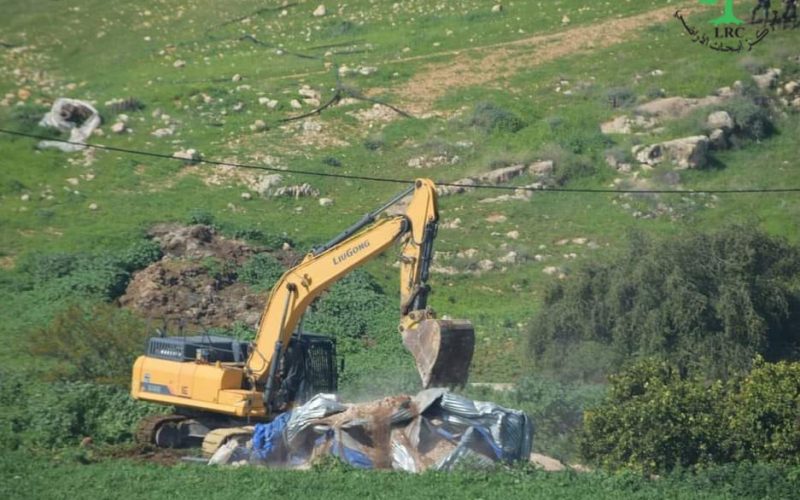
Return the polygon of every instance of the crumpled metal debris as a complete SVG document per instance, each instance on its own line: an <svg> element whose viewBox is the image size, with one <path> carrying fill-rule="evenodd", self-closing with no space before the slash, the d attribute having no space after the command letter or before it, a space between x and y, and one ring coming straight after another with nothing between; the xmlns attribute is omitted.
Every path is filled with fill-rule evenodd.
<svg viewBox="0 0 800 500"><path fill-rule="evenodd" d="M86 146L81 145L101 123L100 115L92 105L84 101L66 98L59 98L54 102L50 111L46 113L39 123L40 126L55 128L63 132L70 132L69 143L45 140L38 143L38 149L55 148L65 152L73 152L83 150Z"/></svg>
<svg viewBox="0 0 800 500"><path fill-rule="evenodd" d="M317 458L328 455L337 457L354 467L369 469L389 469L419 472L430 469L449 470L466 461L472 466L486 466L499 462L510 462L528 459L532 448L533 424L523 412L505 408L490 402L473 401L442 389L429 389L412 396L396 396L361 404L344 404L333 394L318 394L305 404L280 416L269 423L256 425L253 438L249 443L232 448L223 446L212 458L210 464L240 463L244 456L250 464L298 468L306 468Z"/></svg>

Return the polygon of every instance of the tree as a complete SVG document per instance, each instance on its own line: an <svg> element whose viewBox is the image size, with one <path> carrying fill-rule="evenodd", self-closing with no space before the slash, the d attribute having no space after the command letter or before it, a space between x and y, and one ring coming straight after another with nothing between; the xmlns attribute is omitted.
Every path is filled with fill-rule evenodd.
<svg viewBox="0 0 800 500"><path fill-rule="evenodd" d="M747 370L756 354L762 354L767 360L800 359L800 250L781 239L770 236L751 227L733 226L711 234L695 233L674 238L656 240L634 233L627 249L611 261L586 263L566 279L555 282L546 290L543 308L531 323L529 342L532 357L539 366L570 378L597 379L609 373L624 360L655 355L671 361L683 372L697 372L724 379Z"/></svg>

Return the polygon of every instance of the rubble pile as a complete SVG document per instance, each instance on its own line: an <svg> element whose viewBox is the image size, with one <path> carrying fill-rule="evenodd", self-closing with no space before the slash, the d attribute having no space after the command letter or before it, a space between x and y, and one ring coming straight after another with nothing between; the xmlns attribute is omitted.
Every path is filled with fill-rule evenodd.
<svg viewBox="0 0 800 500"><path fill-rule="evenodd" d="M333 394L318 394L302 406L281 415L268 424L256 424L252 438L246 444L232 439L211 457L208 464L257 465L301 469L306 468L321 457L334 456L356 468L401 470L414 473L429 470L451 470L460 463L483 466L529 459L532 444L533 424L523 412L504 408L492 403L473 401L441 389L427 389L414 396L395 396L364 404L344 404Z"/></svg>

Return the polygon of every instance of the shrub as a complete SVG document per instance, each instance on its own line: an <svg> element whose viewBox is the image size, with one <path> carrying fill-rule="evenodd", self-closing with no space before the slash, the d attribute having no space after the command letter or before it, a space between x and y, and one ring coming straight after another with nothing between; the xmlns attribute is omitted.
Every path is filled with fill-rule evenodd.
<svg viewBox="0 0 800 500"><path fill-rule="evenodd" d="M608 396L602 404L585 414L583 431L580 440L581 451L586 458L608 469L627 467L647 473L664 472L675 469L740 461L752 461L800 465L800 428L797 423L800 413L800 363L785 363L769 364L758 358L750 374L727 384L719 382L710 384L700 378L683 376L677 368L661 361L650 359L636 363L612 378Z"/></svg>
<svg viewBox="0 0 800 500"><path fill-rule="evenodd" d="M800 465L800 363L785 363L769 364L759 358L750 374L742 381L740 389L730 397L728 424L730 429L728 433L729 442L736 458L740 460L767 461L783 462Z"/></svg>
<svg viewBox="0 0 800 500"><path fill-rule="evenodd" d="M490 102L478 102L475 106L468 120L469 125L480 129L487 133L492 133L497 131L514 133L520 130L526 126L524 121L511 112Z"/></svg>
<svg viewBox="0 0 800 500"><path fill-rule="evenodd" d="M534 362L540 367L563 375L573 352L586 342L594 342L592 359L603 360L598 351L603 347L607 348L611 360L656 355L671 361L684 371L697 372L724 379L747 370L755 355L761 353L769 360L797 359L800 352L800 286L796 278L800 268L800 250L781 239L769 236L753 228L733 226L711 234L691 234L656 242L639 234L632 235L628 249L606 263L594 261L579 267L569 279L552 283L546 291L542 310L530 325L529 340Z"/></svg>
<svg viewBox="0 0 800 500"><path fill-rule="evenodd" d="M753 100L743 97L738 97L730 101L726 106L727 111L730 113L736 124L736 130L738 135L744 137L759 140L768 137L774 132L774 128L769 111L766 107L760 105Z"/></svg>
<svg viewBox="0 0 800 500"><path fill-rule="evenodd" d="M681 378L678 371L662 362L646 360L611 378L609 395L603 404L585 414L584 429L580 439L581 452L585 458L606 468L614 469L625 467L648 473L666 472L675 468L724 461L722 417L723 386L718 383L707 386L697 380Z"/></svg>
<svg viewBox="0 0 800 500"><path fill-rule="evenodd" d="M187 219L188 224L200 224L204 225L213 226L215 221L214 215L210 212L204 209L196 208L191 210Z"/></svg>
<svg viewBox="0 0 800 500"><path fill-rule="evenodd" d="M147 415L171 412L171 407L136 402L131 398L127 389L85 382L65 382L43 383L27 375L4 373L0 377L0 399L5 409L0 415L0 444L7 449L14 449L23 446L30 447L53 448L77 444L85 437L91 437L96 444L109 444L131 441L138 421Z"/></svg>
<svg viewBox="0 0 800 500"><path fill-rule="evenodd" d="M627 87L614 87L607 91L605 96L607 101L612 108L627 107L636 103L637 97L634 91Z"/></svg>
<svg viewBox="0 0 800 500"><path fill-rule="evenodd" d="M127 387L130 381L130 372L134 360L143 350L149 334L144 323L129 312L108 304L76 305L71 306L56 316L48 326L35 331L28 340L32 354L50 359L56 363L49 373L52 378L109 383Z"/></svg>
<svg viewBox="0 0 800 500"><path fill-rule="evenodd" d="M237 272L239 280L248 284L259 290L271 290L280 277L284 274L286 268L272 256L266 253L261 253L254 256L241 266Z"/></svg>

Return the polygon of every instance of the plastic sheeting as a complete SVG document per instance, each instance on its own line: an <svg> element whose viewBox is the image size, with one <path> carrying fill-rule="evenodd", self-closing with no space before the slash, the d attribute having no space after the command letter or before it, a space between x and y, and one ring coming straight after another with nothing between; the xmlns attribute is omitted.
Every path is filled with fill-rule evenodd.
<svg viewBox="0 0 800 500"><path fill-rule="evenodd" d="M70 132L69 140L72 144L56 141L41 141L37 144L38 149L55 148L65 152L73 152L85 149L82 144L101 123L100 115L92 105L84 101L65 98L59 98L54 102L50 111L46 113L39 123L40 126L55 128L63 132Z"/></svg>
<svg viewBox="0 0 800 500"><path fill-rule="evenodd" d="M487 466L494 463L527 460L532 448L533 424L523 412L505 408L490 402L473 401L441 389L428 389L414 396L397 396L362 404L344 404L331 394L319 394L303 405L278 417L270 423L256 425L253 438L250 442L233 450L222 450L211 459L213 463L226 463L225 456L238 458L248 456L248 463L286 467L306 467L318 457L331 455L357 468L374 469L389 469L419 472L430 469L449 470L465 462L473 466Z"/></svg>

